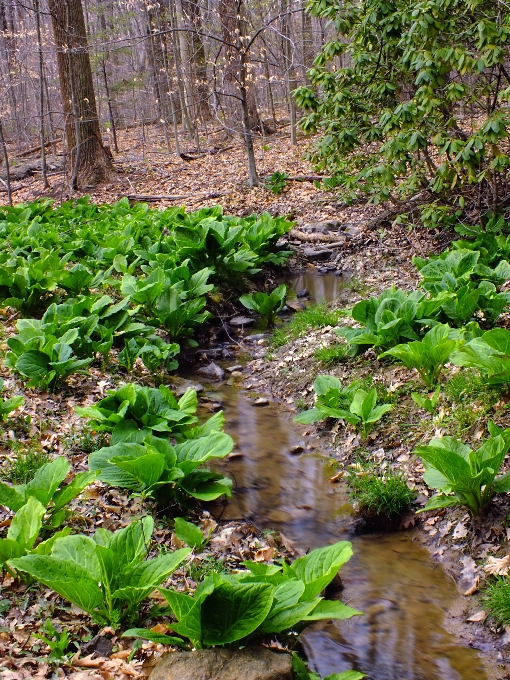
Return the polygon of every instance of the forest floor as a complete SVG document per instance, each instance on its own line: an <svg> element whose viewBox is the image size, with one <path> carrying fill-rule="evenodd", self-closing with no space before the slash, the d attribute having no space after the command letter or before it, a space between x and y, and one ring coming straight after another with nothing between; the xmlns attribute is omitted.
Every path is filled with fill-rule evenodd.
<svg viewBox="0 0 510 680"><path fill-rule="evenodd" d="M245 153L240 143L225 151L185 161L161 148L163 141L159 128L146 128L143 142L137 130L120 133L121 152L114 160L119 173L111 183L84 191L95 202L113 202L127 195L175 197L151 202L154 207L184 205L189 211L221 203L226 213L246 215L267 210L273 215L290 215L303 231L291 240L296 252L290 263L290 268L340 272L348 283L338 306L348 306L393 284L411 290L419 280L410 259L443 250L453 235L416 228L412 230L383 220L375 229L370 225L385 210L365 203L347 207L309 181L289 181L281 194L275 195L263 187L248 189ZM359 461L361 455L374 467L401 470L418 492L418 502L424 503L428 492L422 481L423 467L411 451L418 444L440 434L451 434L474 444L483 436L483 423L489 415L500 426L510 427L510 414L495 391L483 387L471 374L451 368L446 372L451 388L446 390L439 415L430 417L416 406L410 396L412 390L423 391L415 375L401 366L378 361L375 354L327 365L317 359L316 350L339 341L330 327L308 330L305 337L289 338L282 344L259 348L248 368L244 386L266 391L297 412L312 403L312 383L318 373L331 373L347 381L357 378L376 384L382 399L399 407L364 444L351 428L333 432L315 425L303 428L303 438L318 436L336 460L339 471ZM37 591L13 584L8 578L0 603L0 663L2 680L33 678L70 677L76 680L144 677L165 648L148 642L132 659L132 641L118 640L109 630L98 632L76 608L66 606L49 591ZM486 617L475 595L486 576L484 568L492 559L507 557L509 502L503 498L494 503L490 514L479 524L472 524L464 510L451 510L404 518L405 527L417 526L432 555L456 579L461 595L457 608L458 625L454 627L464 643L479 649L495 679L510 677L510 633L482 625ZM85 469L87 452L73 405L92 403L120 379L93 369L89 377L70 380L71 395L32 394L15 431L4 432L0 445L3 460L14 460L16 451L56 452L70 456L74 471ZM242 559L294 554L294 547L283 537L263 534L249 523L218 524L206 511L195 519L213 530L209 551L202 561L221 559L234 566ZM88 531L99 525L115 530L141 514L141 506L118 491L94 485L80 509L80 530ZM256 142L256 157L261 178L277 171L296 176L314 174L310 163L303 158L312 142L300 139L296 148L284 134ZM67 663L55 670L44 645L33 636L47 618L77 639L90 639ZM45 191L37 176L16 182L15 203L48 196L58 200L70 198L62 189L62 174L50 176L51 189ZM334 248L329 263L309 261L306 246ZM175 584L183 589L192 587L195 574L183 570L176 573ZM176 539L159 526L154 539L163 545ZM331 221L325 232L309 227L310 223ZM138 381L150 384L150 376L140 374ZM0 523L9 519L0 514ZM30 424L22 424L29 414Z"/></svg>

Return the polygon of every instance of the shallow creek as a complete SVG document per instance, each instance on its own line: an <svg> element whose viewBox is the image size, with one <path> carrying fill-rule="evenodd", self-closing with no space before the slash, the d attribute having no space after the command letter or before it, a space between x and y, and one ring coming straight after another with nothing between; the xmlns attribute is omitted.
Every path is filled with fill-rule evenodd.
<svg viewBox="0 0 510 680"><path fill-rule="evenodd" d="M315 624L301 637L311 668L323 676L352 668L365 672L371 680L489 680L473 649L461 646L444 625L445 614L457 596L455 584L430 558L428 552L415 538L412 531L387 534L353 535L349 530L353 511L348 502L345 485L328 482L333 472L325 449L313 448L319 440L302 438L303 428L292 423L292 415L275 403L259 407L252 405L254 393L224 384L213 387L225 410L226 430L236 441L236 457L222 463L221 470L234 479L235 495L225 506L214 509L220 519L248 518L261 528L273 528L279 530L300 548L311 549L342 540L352 540L354 555L341 571L344 588L340 596L344 602L364 612L364 616L340 622ZM340 278L329 274L321 278L308 276L293 282L294 290L309 289L311 297L331 299L340 294L345 285ZM301 444L306 450L296 455L290 450Z"/></svg>

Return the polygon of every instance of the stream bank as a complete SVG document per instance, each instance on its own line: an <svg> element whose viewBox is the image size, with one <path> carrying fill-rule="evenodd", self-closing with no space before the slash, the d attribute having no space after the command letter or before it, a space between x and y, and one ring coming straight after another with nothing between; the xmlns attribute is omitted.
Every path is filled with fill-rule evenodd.
<svg viewBox="0 0 510 680"><path fill-rule="evenodd" d="M365 671L372 680L491 679L509 678L510 662L506 637L487 628L480 620L466 621L482 609L475 598L462 595L467 591L476 592L481 573L472 555L478 559L483 553L470 550L476 542L465 512L460 510L408 519L410 530L393 533L357 534L346 486L329 482L338 470L353 460L351 454L359 444L352 435L332 443L328 428L295 426L292 422L298 404L310 398L311 382L320 371L348 377L342 366L321 370L313 356L318 345L334 340L330 328L317 329L279 349L268 346L269 342L257 337L254 352L241 372L245 377L241 385L238 378L206 395L221 402L226 414L227 430L238 444L235 456L220 467L233 477L236 491L232 500L213 511L221 519L248 518L262 528L279 530L304 551L339 540L352 540L354 556L342 571L342 600L366 613L361 619L317 625L303 635L303 646L312 668L323 675L352 668ZM379 290L394 282L401 287L413 287L413 276L404 267L410 256L401 253L379 279L373 261L357 258L344 262L343 276L332 270L321 273L310 266L291 282L294 291L308 291L307 298L313 301L325 300L344 307L367 295L367 287L376 283ZM420 464L410 452L409 442L394 445L398 438L393 435L391 450L378 446L376 437L367 443L369 452L405 471L409 480L421 493L417 501L424 503ZM497 539L509 507L505 498L494 504L492 515L478 532L497 527L492 538ZM410 378L401 367L391 366L377 384ZM500 541L488 537L484 555L498 553ZM354 276L353 271L366 272L369 266L373 277Z"/></svg>

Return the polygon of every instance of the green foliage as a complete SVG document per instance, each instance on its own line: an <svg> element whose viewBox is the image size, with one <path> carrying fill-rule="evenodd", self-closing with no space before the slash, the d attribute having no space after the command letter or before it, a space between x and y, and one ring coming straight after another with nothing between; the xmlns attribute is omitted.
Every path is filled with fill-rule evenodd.
<svg viewBox="0 0 510 680"><path fill-rule="evenodd" d="M368 392L359 388L359 382L354 382L343 388L339 380L333 376L325 375L319 375L313 385L317 398L315 407L305 411L294 418L294 421L303 424L309 424L331 418L342 419L349 423L358 427L364 440L378 421L393 407L389 404L384 404L377 406L377 391L374 387Z"/></svg>
<svg viewBox="0 0 510 680"><path fill-rule="evenodd" d="M206 304L205 294L214 287L206 282L214 270L206 268L191 274L187 259L180 267L176 267L170 257L165 264L165 268L161 266L141 266L147 275L136 277L130 274L125 274L122 280L121 287L122 294L140 305L149 322L164 328L172 341L192 336L196 327L202 324L212 315L208 312L203 310Z"/></svg>
<svg viewBox="0 0 510 680"><path fill-rule="evenodd" d="M24 404L24 396L18 396L14 397L5 399L0 396L0 421L4 421L8 415L10 413L20 407ZM4 380L0 377L0 392L2 392L4 388Z"/></svg>
<svg viewBox="0 0 510 680"><path fill-rule="evenodd" d="M320 676L316 673L310 672L306 665L295 652L292 652L292 668L295 680L321 680ZM356 671L350 670L349 671L345 671L339 674L335 673L327 676L322 680L362 680L362 678L366 677L365 674Z"/></svg>
<svg viewBox="0 0 510 680"><path fill-rule="evenodd" d="M190 547L199 551L203 547L205 540L201 530L195 525L181 518L175 518L174 523L174 532L178 539L185 543Z"/></svg>
<svg viewBox="0 0 510 680"><path fill-rule="evenodd" d="M49 527L56 528L69 516L70 512L65 506L85 489L98 475L87 471L77 473L71 482L66 485L62 485L70 470L70 465L66 458L59 457L46 463L37 469L32 479L23 484L12 486L0 481L0 504L17 513L28 501L32 497L41 503L48 516Z"/></svg>
<svg viewBox="0 0 510 680"><path fill-rule="evenodd" d="M152 433L161 436L173 435L182 438L186 436L198 436L209 431L222 429L223 421L223 412L218 412L208 421L210 425L195 427L198 421L196 414L198 403L197 393L190 388L178 401L170 389L162 384L158 389L139 385L135 383L126 383L117 389L107 391L108 396L99 401L94 407L75 407L76 414L91 420L90 425L93 430L111 432L113 444L124 442L136 442L141 443L147 434Z"/></svg>
<svg viewBox="0 0 510 680"><path fill-rule="evenodd" d="M490 615L494 620L498 626L505 626L510 624L510 578L507 576L497 576L490 580L483 594L483 606L489 611Z"/></svg>
<svg viewBox="0 0 510 680"><path fill-rule="evenodd" d="M412 399L417 405L425 410L430 414L434 414L440 395L440 391L441 389L439 385L432 395L423 396L418 393L414 392L411 395Z"/></svg>
<svg viewBox="0 0 510 680"><path fill-rule="evenodd" d="M341 312L337 310L331 310L326 303L315 305L311 305L305 309L294 314L288 322L281 328L276 329L271 336L271 343L275 348L284 345L291 340L301 337L307 334L311 329L322 328L326 326L335 326L338 322Z"/></svg>
<svg viewBox="0 0 510 680"><path fill-rule="evenodd" d="M314 355L315 359L326 366L330 366L340 362L347 356L348 348L346 343L337 342L325 347L321 347L315 350Z"/></svg>
<svg viewBox="0 0 510 680"><path fill-rule="evenodd" d="M402 514L408 510L414 499L416 493L408 487L404 474L393 474L389 472L383 472L379 473L374 470L365 470L350 470L345 478L350 491L350 497L355 503L357 509L365 518L381 517L389 519Z"/></svg>
<svg viewBox="0 0 510 680"><path fill-rule="evenodd" d="M59 662L66 659L66 652L70 644L70 633L65 630L61 632L58 631L53 624L50 618L47 618L41 628L39 633L34 633L34 637L40 640L50 648L50 655L47 657L50 662Z"/></svg>
<svg viewBox="0 0 510 680"><path fill-rule="evenodd" d="M0 301L26 314L32 314L44 309L53 301L54 295L51 295L56 289L65 271L65 263L69 259L67 255L61 260L56 252L42 250L38 253L31 253L25 257L21 255L9 257L5 254L0 265Z"/></svg>
<svg viewBox="0 0 510 680"><path fill-rule="evenodd" d="M7 463L2 471L2 477L6 480L14 484L18 483L25 484L32 478L37 470L45 464L49 462L49 456L45 451L30 447L27 451L16 450L14 460Z"/></svg>
<svg viewBox="0 0 510 680"><path fill-rule="evenodd" d="M480 0L476 3L444 0L401 0L390 4L375 0L360 4L357 0L311 0L308 5L309 12L330 22L336 31L319 53L309 74L313 87L301 87L295 93L297 104L308 113L300 125L307 132L323 131L312 156L318 169L332 175L329 186L340 187L345 201L367 193L375 203L390 198L403 198L424 189L439 194L474 183L480 184L479 195L486 197L487 204L496 205L506 195L499 187L510 163L506 148L510 117L507 106L510 90L502 76L509 39L510 18L489 0Z"/></svg>
<svg viewBox="0 0 510 680"><path fill-rule="evenodd" d="M22 319L16 323L19 332L18 336L8 338L7 343L10 350L6 356L5 365L28 379L27 386L43 388L53 387L56 383L77 372L82 372L91 363L92 359L79 359L74 356L73 344L80 334L77 328L71 329L60 335L46 334L45 329L32 325L30 321Z"/></svg>
<svg viewBox="0 0 510 680"><path fill-rule="evenodd" d="M173 447L167 440L148 434L143 438L143 443L134 443L126 439L92 453L89 457L89 468L99 474L99 479L110 485L128 489L140 493L145 497L152 495L164 502L190 497L203 501L211 501L222 495L231 495L232 481L218 473L198 468L213 458L222 458L229 454L233 447L233 441L227 434L213 431L209 434L186 441Z"/></svg>
<svg viewBox="0 0 510 680"><path fill-rule="evenodd" d="M249 562L242 563L248 570L228 575L212 574L203 581L192 596L160 588L178 623L171 623L172 630L183 637L188 638L195 648L247 643L256 639L283 634L290 631L300 631L313 621L325 619L344 619L360 613L338 601L323 600L319 595L333 579L342 565L349 559L352 553L350 542L342 542L315 550L290 565L284 564L280 566ZM138 630L125 632L126 636L137 636L153 640L152 631Z"/></svg>
<svg viewBox="0 0 510 680"><path fill-rule="evenodd" d="M327 375L319 375L314 382L313 387L317 398L314 408L305 411L294 418L294 421L303 424L309 424L321 421L330 418L344 419L351 424L355 425L359 419L347 410L348 409L356 391L359 386L359 381L343 388L339 379L333 376Z"/></svg>
<svg viewBox="0 0 510 680"><path fill-rule="evenodd" d="M6 538L0 539L0 563L4 564L13 557L20 557L31 550L42 554L54 544L55 536L34 547L42 529L48 532L55 531L72 513L66 506L88 486L97 476L96 472L87 471L76 474L72 481L66 485L62 485L70 470L70 465L64 457L59 457L39 468L32 479L25 484L12 486L0 481L0 503L16 513L9 527ZM69 530L64 528L57 536L66 535Z"/></svg>
<svg viewBox="0 0 510 680"><path fill-rule="evenodd" d="M504 493L510 491L510 473L497 477L498 473L510 446L510 429L502 431L489 421L489 431L492 436L478 450L474 451L464 444L452 437L444 437L440 439L432 439L429 445L416 447L414 452L423 459L425 467L424 480L429 487L439 490L440 494L432 497L420 512L461 505L467 507L473 516L479 515L488 505L496 493Z"/></svg>
<svg viewBox="0 0 510 680"><path fill-rule="evenodd" d="M286 292L286 287L284 283L269 293L258 292L256 293L242 295L239 299L243 306L250 310L256 311L266 322L271 329L274 325L277 312L281 310L285 303Z"/></svg>
<svg viewBox="0 0 510 680"><path fill-rule="evenodd" d="M431 389L437 382L445 363L449 361L450 356L457 346L457 341L449 338L450 328L446 325L437 325L425 334L422 341L416 341L395 346L383 353L379 357L391 356L402 362L408 369L415 368L428 386Z"/></svg>
<svg viewBox="0 0 510 680"><path fill-rule="evenodd" d="M9 566L28 575L55 591L62 597L86 612L100 625L109 625L116 629L123 622L132 622L137 616L140 603L156 589L184 560L191 550L183 549L145 561L150 546L153 529L153 519L145 517L114 533L101 528L92 536L78 535L60 537L54 541L49 552L41 554L31 554L9 560Z"/></svg>
<svg viewBox="0 0 510 680"><path fill-rule="evenodd" d="M510 294L498 292L497 288L510 277L510 264L505 260L500 260L494 269L480 261L480 252L472 249L457 248L447 251L436 257L425 259L414 257L413 262L419 270L422 278L420 286L432 295L437 296L442 295L446 298L441 308L444 315L455 325L460 326L468 322L479 308L488 321L493 323L510 301Z"/></svg>
<svg viewBox="0 0 510 680"><path fill-rule="evenodd" d="M393 286L378 296L363 300L355 305L350 314L354 320L363 325L363 328L342 327L334 330L337 334L347 339L351 346L349 353L352 357L373 347L377 350L387 350L407 340L418 340L423 326L430 324L430 320L438 311L442 305L444 296L439 296L435 299L426 299L425 293L418 291L408 293Z"/></svg>
<svg viewBox="0 0 510 680"><path fill-rule="evenodd" d="M285 189L287 185L288 173L284 172L275 171L272 175L266 177L265 182L265 187L271 191L272 193L277 195L281 193Z"/></svg>
<svg viewBox="0 0 510 680"><path fill-rule="evenodd" d="M488 383L492 385L501 384L510 384L510 331L498 328L486 332L480 337L474 338L451 355L451 361L458 366L478 368L486 377Z"/></svg>

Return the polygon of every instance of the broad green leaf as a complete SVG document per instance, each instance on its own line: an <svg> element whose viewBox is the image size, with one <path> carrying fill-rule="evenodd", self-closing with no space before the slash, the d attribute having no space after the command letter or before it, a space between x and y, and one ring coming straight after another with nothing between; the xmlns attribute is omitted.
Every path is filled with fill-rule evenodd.
<svg viewBox="0 0 510 680"><path fill-rule="evenodd" d="M170 575L185 559L192 549L181 549L153 559L139 563L123 574L119 582L119 588L112 593L113 597L126 600L132 604L136 604L146 597Z"/></svg>
<svg viewBox="0 0 510 680"><path fill-rule="evenodd" d="M20 543L18 541L6 538L2 538L0 541L0 565L2 565L6 562L14 558L20 557L24 555L26 550L24 546Z"/></svg>
<svg viewBox="0 0 510 680"><path fill-rule="evenodd" d="M150 452L139 457L133 457L115 456L110 459L110 462L137 479L142 485L144 489L148 489L158 482L165 467L165 458L163 454Z"/></svg>
<svg viewBox="0 0 510 680"><path fill-rule="evenodd" d="M26 485L26 495L35 497L41 503L46 507L49 503L57 489L64 480L69 472L70 468L69 462L62 455L51 462L47 463L37 470L33 479Z"/></svg>
<svg viewBox="0 0 510 680"><path fill-rule="evenodd" d="M41 379L48 375L50 368L50 357L44 352L37 350L31 350L22 354L16 362L16 369L24 376L34 379Z"/></svg>
<svg viewBox="0 0 510 680"><path fill-rule="evenodd" d="M30 496L26 504L19 509L12 520L11 524L7 533L7 538L17 542L26 550L30 550L33 546L38 536L42 526L42 522L46 509L36 498Z"/></svg>
<svg viewBox="0 0 510 680"><path fill-rule="evenodd" d="M53 590L61 596L85 611L92 614L96 608L100 606L103 600L103 595L95 579L90 576L87 570L73 561L68 561L49 555L42 555L33 554L10 560L10 565L15 569L26 573Z"/></svg>
<svg viewBox="0 0 510 680"><path fill-rule="evenodd" d="M154 519L150 516L146 516L139 520L134 521L126 527L119 530L112 536L109 547L115 555L120 569L124 572L143 560L147 553L151 542L154 525Z"/></svg>
<svg viewBox="0 0 510 680"><path fill-rule="evenodd" d="M154 631L141 628L133 628L122 633L121 637L130 638L139 638L148 640L155 643L181 647L183 649L188 650L189 646L180 638L159 633Z"/></svg>
<svg viewBox="0 0 510 680"><path fill-rule="evenodd" d="M342 565L348 561L352 555L352 548L350 542L342 541L329 546L314 550L307 555L299 558L292 563L291 569L294 574L305 583L305 590L303 596L303 600L310 600L318 596L322 591L333 579L338 572Z"/></svg>
<svg viewBox="0 0 510 680"><path fill-rule="evenodd" d="M6 506L11 510L15 512L21 508L25 503L25 495L16 490L13 486L0 482L0 504Z"/></svg>
<svg viewBox="0 0 510 680"><path fill-rule="evenodd" d="M71 483L62 488L53 495L54 512L58 510L66 505L75 498L90 484L98 477L99 473L98 471L85 471L77 474L75 476Z"/></svg>
<svg viewBox="0 0 510 680"><path fill-rule="evenodd" d="M362 612L354 609L337 600L327 600L321 599L309 614L303 617L303 620L310 621L328 619L346 619L356 615L362 615Z"/></svg>
<svg viewBox="0 0 510 680"><path fill-rule="evenodd" d="M56 558L68 562L73 562L84 569L95 582L99 583L101 580L101 572L96 550L97 546L91 537L83 535L73 535L61 538L55 541L51 554Z"/></svg>
<svg viewBox="0 0 510 680"><path fill-rule="evenodd" d="M174 523L174 532L178 539L185 543L192 548L200 550L204 543L204 537L201 530L195 525L181 518L175 518Z"/></svg>
<svg viewBox="0 0 510 680"><path fill-rule="evenodd" d="M201 610L203 633L203 643L209 646L227 644L243 638L253 633L264 620L269 612L273 599L273 587L265 584L242 584L232 585L225 583L220 583L214 590L202 603Z"/></svg>

